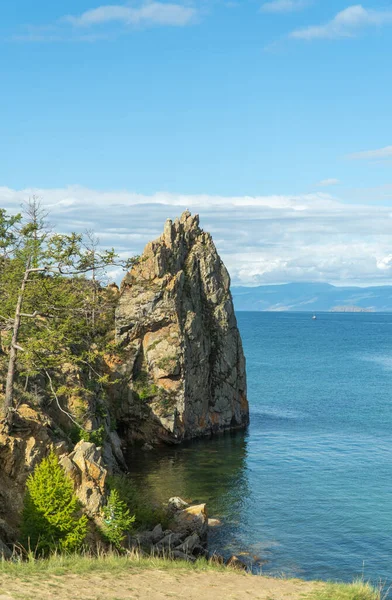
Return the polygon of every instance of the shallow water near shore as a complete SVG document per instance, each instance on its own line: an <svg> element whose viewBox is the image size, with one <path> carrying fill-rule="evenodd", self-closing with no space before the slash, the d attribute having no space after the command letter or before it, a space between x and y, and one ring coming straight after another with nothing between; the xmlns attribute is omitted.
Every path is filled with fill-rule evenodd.
<svg viewBox="0 0 392 600"><path fill-rule="evenodd" d="M238 313L238 320L247 360L248 388L252 422L248 431L219 436L157 451L131 453L129 457L131 475L155 500L166 500L175 494L194 502L208 502L209 514L222 520L222 526L211 531L210 548L226 555L242 553L266 574L296 576L308 579L334 579L348 581L361 575L373 581L392 582L392 314L319 314L314 321L309 313Z"/></svg>

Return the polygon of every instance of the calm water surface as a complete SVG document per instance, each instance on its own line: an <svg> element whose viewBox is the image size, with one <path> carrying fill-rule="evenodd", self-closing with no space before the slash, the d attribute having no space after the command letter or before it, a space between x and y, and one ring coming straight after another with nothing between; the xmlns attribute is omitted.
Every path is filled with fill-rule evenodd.
<svg viewBox="0 0 392 600"><path fill-rule="evenodd" d="M368 579L392 581L392 315L372 314L320 314L315 322L308 313L238 313L238 319L247 360L249 398L251 409L251 426L245 434L232 434L192 443L183 447L138 454L130 457L131 476L152 496L164 500L175 494L194 501L207 501L211 515L221 518L223 526L211 534L210 547L226 554L248 552L265 573L293 575L308 578L350 580L362 574Z"/></svg>

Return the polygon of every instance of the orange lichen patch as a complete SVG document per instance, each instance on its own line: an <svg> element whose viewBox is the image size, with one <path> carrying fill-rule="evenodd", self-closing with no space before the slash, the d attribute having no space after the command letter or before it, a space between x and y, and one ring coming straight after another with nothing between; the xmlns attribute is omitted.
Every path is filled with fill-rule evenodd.
<svg viewBox="0 0 392 600"><path fill-rule="evenodd" d="M130 276L135 278L138 282L141 278L145 280L150 280L154 278L155 274L155 264L153 247L153 243L149 242L145 248L142 261L137 263L130 271Z"/></svg>
<svg viewBox="0 0 392 600"><path fill-rule="evenodd" d="M167 286L167 290L172 291L175 287L179 280L181 276L181 273L179 273L174 277L173 277L168 281Z"/></svg>
<svg viewBox="0 0 392 600"><path fill-rule="evenodd" d="M144 350L148 350L150 346L155 345L156 345L166 337L169 333L169 328L167 327L154 332L147 332L144 337L143 340L143 348Z"/></svg>
<svg viewBox="0 0 392 600"><path fill-rule="evenodd" d="M161 328L157 331L147 332L143 339L143 350L148 352L157 346L161 342L166 342L172 346L178 346L179 333L177 325L170 325Z"/></svg>
<svg viewBox="0 0 392 600"><path fill-rule="evenodd" d="M243 411L247 410L248 406L248 401L246 396L244 395L246 394L241 394L240 398L241 408Z"/></svg>
<svg viewBox="0 0 392 600"><path fill-rule="evenodd" d="M215 412L211 413L210 414L210 418L212 425L219 424L220 418L219 414Z"/></svg>
<svg viewBox="0 0 392 600"><path fill-rule="evenodd" d="M18 409L19 414L23 419L36 421L40 421L40 417L38 413L27 405L26 404L22 404Z"/></svg>
<svg viewBox="0 0 392 600"><path fill-rule="evenodd" d="M204 416L201 416L199 420L199 427L203 428L204 429L206 425L206 421Z"/></svg>
<svg viewBox="0 0 392 600"><path fill-rule="evenodd" d="M95 481L96 481L99 486L103 491L105 482L106 474L100 466L92 462L88 461L86 461L86 469L89 476Z"/></svg>
<svg viewBox="0 0 392 600"><path fill-rule="evenodd" d="M105 364L111 369L114 369L117 365L121 365L124 361L118 355L110 354L105 354L104 357Z"/></svg>
<svg viewBox="0 0 392 600"><path fill-rule="evenodd" d="M178 380L174 380L170 378L160 378L157 383L161 387L167 391L177 391L181 388L182 382L183 381Z"/></svg>

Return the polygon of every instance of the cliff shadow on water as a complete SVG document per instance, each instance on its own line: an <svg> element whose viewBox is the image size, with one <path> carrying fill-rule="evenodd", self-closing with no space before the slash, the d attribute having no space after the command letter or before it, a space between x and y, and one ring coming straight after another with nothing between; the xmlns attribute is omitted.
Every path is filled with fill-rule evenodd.
<svg viewBox="0 0 392 600"><path fill-rule="evenodd" d="M221 526L211 527L209 533L209 550L219 552L227 556L242 550L246 552L246 543L242 543L239 537L240 526L247 517L244 510L250 496L247 468L247 456L248 434L242 430L204 439L188 441L179 446L162 446L157 449L147 451L140 449L130 448L126 456L130 477L136 487L151 501L158 504L173 496L179 496L188 501L207 503L209 517L221 520Z"/></svg>

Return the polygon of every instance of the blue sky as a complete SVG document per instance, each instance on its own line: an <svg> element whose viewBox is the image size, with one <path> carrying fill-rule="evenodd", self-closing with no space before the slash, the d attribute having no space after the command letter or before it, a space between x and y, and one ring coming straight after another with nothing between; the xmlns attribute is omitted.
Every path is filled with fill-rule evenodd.
<svg viewBox="0 0 392 600"><path fill-rule="evenodd" d="M14 0L0 3L0 60L2 91L0 98L0 203L16 202L37 189L46 203L68 199L68 206L82 206L74 224L83 225L83 193L87 212L104 198L110 207L123 202L124 216L144 244L144 237L159 233L162 223L150 227L152 214L171 217L188 204L201 214L204 227L226 230L218 242L236 282L249 283L280 282L296 279L318 279L346 283L350 267L325 270L322 262L343 250L354 269L353 283L392 282L392 263L385 229L368 231L369 223L390 219L388 208L392 203L392 0L374 0L360 4L339 0L244 0L240 1L204 0L141 1L102 3L97 0ZM265 262L286 261L283 250L286 244L303 245L315 257L317 248L324 247L323 259L298 271L280 269L266 273ZM265 201L232 204L231 198L276 198L273 256L261 248L266 223L272 219L264 213ZM290 238L293 219L280 213L283 200L303 205L296 236ZM239 257L233 250L239 243L245 249L255 275L238 274ZM246 242L234 236L228 212L239 212L244 234L251 232ZM132 211L134 194L144 197L146 220L143 224ZM351 218L352 228L337 222L331 231L329 208L333 205L344 222ZM307 224L313 223L320 236L309 247ZM366 221L355 224L363 210L352 210L355 205L365 206ZM259 214L261 224L255 232L251 225L252 215ZM124 252L140 248L123 238ZM104 218L93 224L106 236ZM157 208L156 193L166 193L165 199ZM314 213L321 214L326 218L316 223ZM360 267L371 255L372 266ZM197 201L202 196L212 202Z"/></svg>

